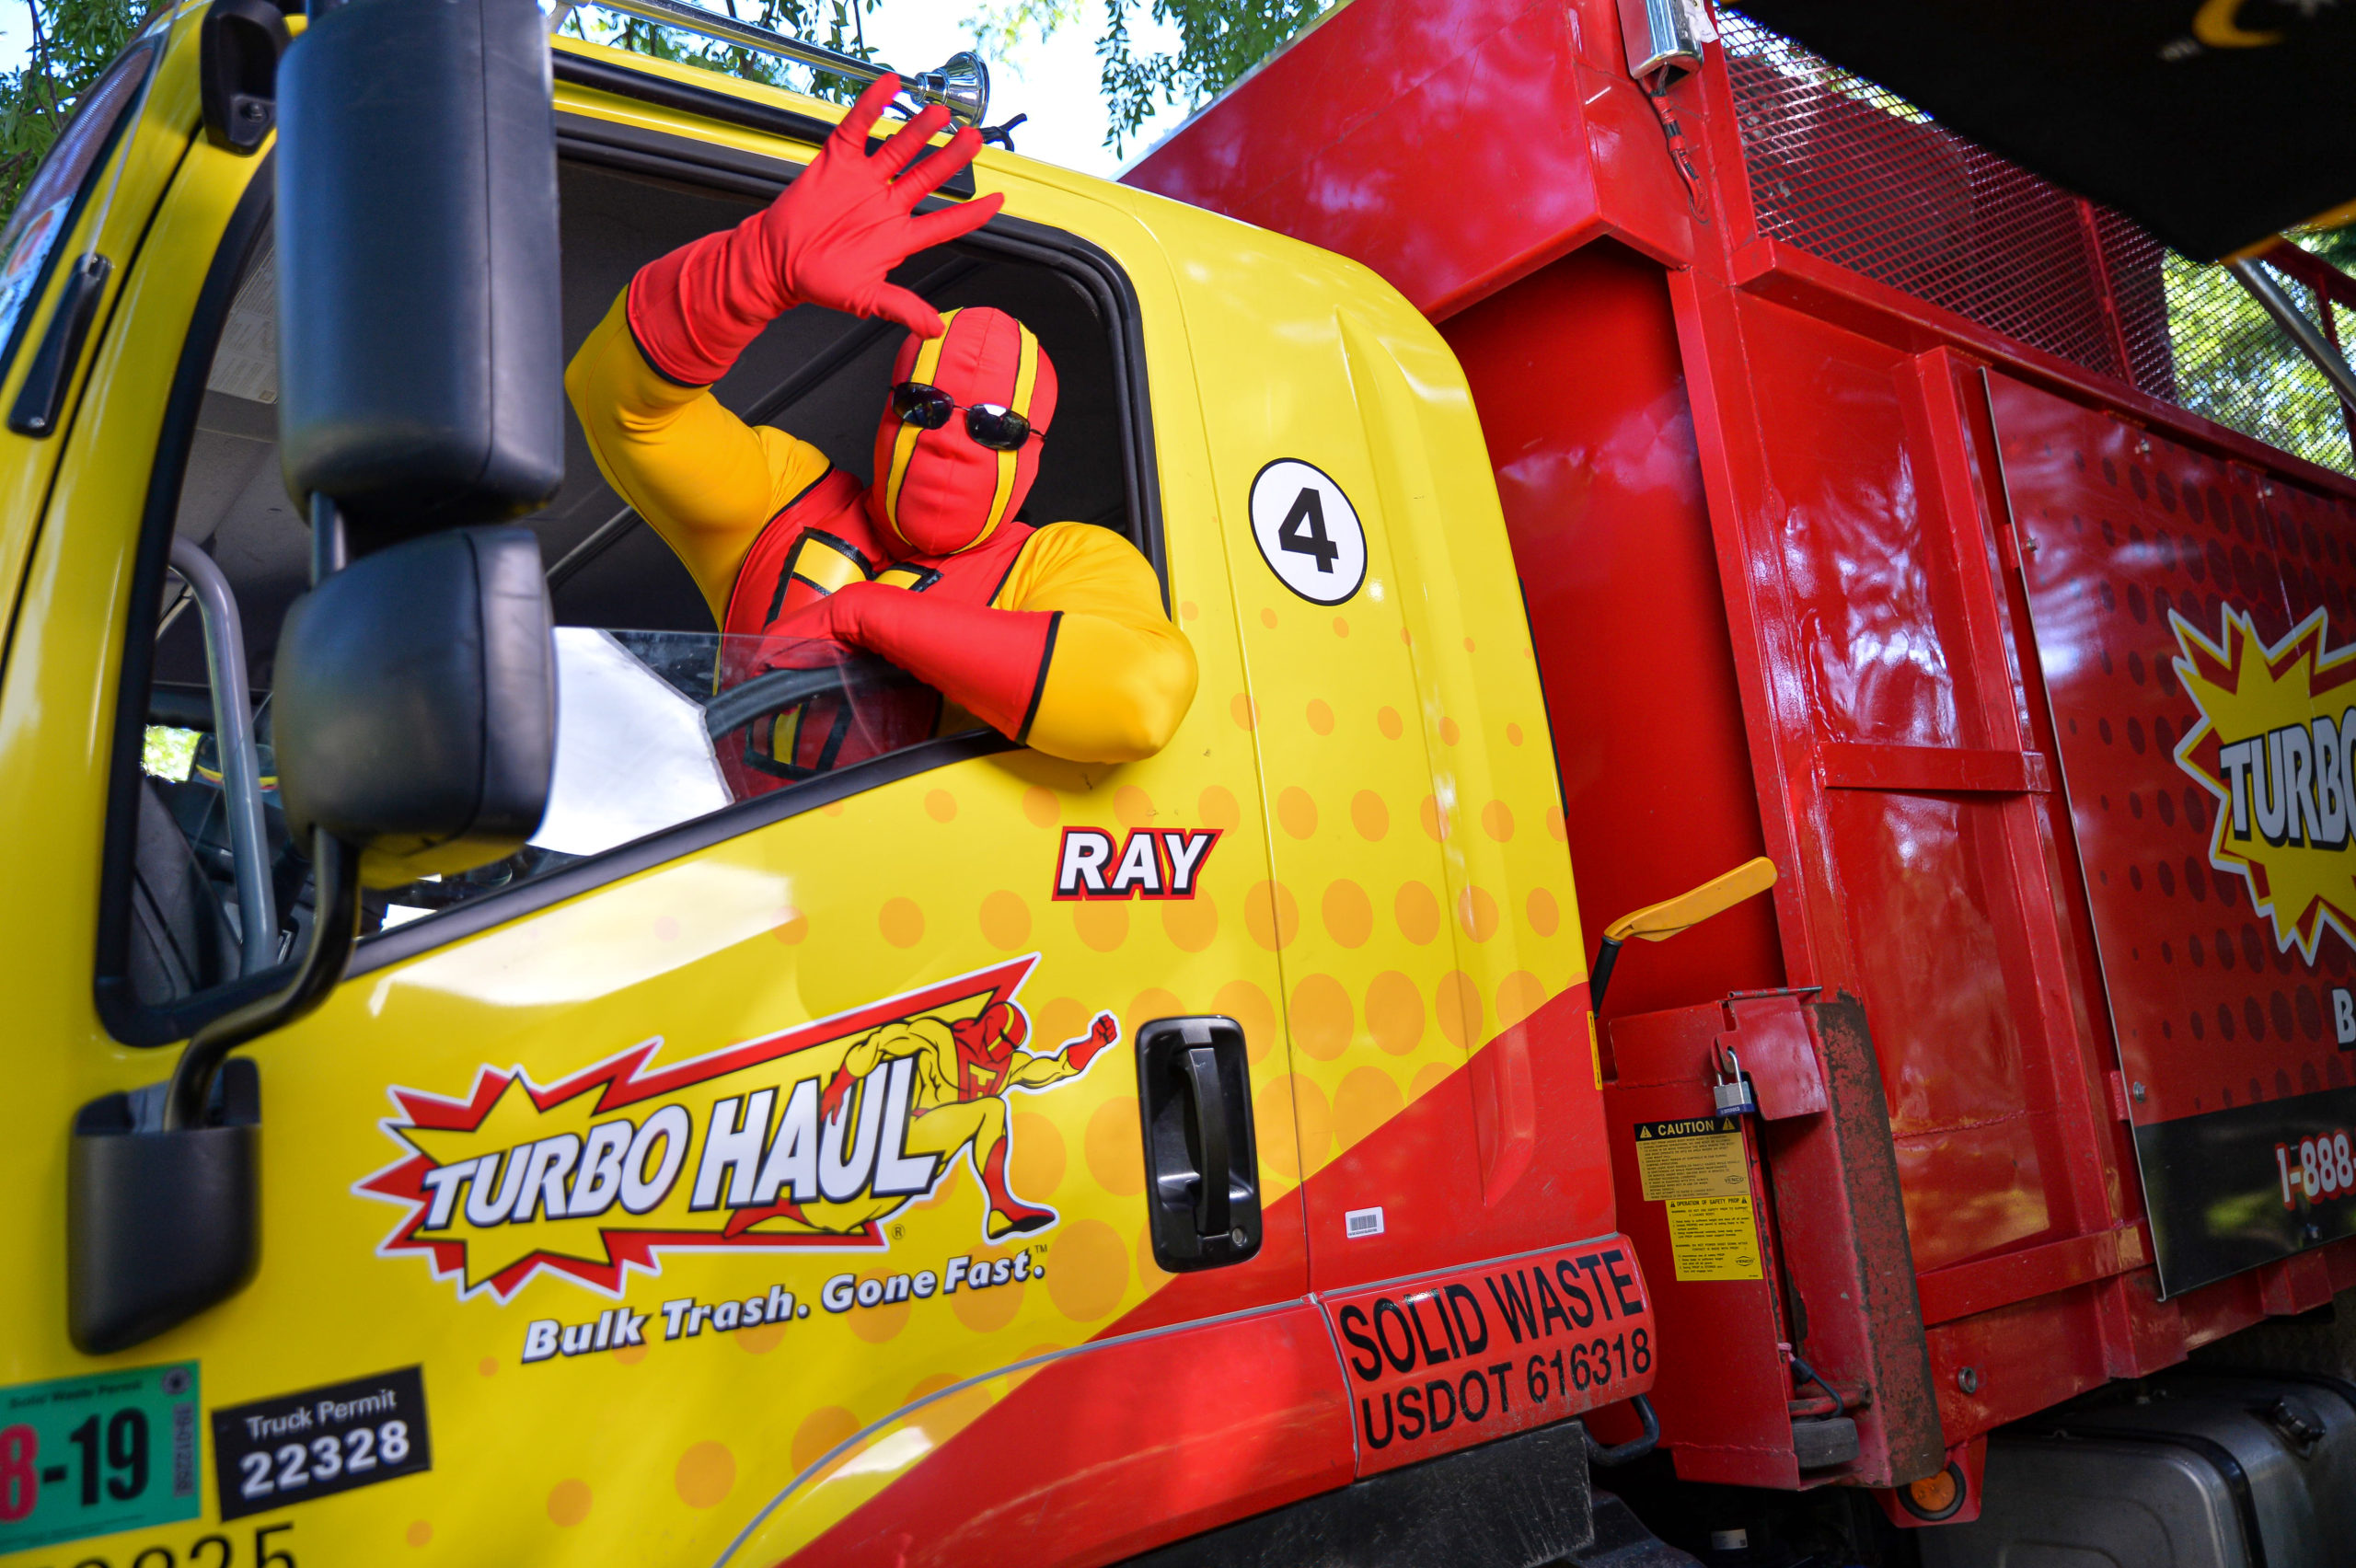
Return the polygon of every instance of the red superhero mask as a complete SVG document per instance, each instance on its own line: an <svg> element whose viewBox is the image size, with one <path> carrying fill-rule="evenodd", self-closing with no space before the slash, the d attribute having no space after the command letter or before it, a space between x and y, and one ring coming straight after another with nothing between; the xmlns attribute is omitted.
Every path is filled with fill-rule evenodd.
<svg viewBox="0 0 2356 1568"><path fill-rule="evenodd" d="M1028 1037L1027 1022L1022 1014L1003 1003L991 1003L977 1019L959 1020L952 1024L952 1033L956 1044L964 1093L992 1092L1011 1063L1014 1049ZM987 1078L987 1084L976 1083L976 1078Z"/></svg>
<svg viewBox="0 0 2356 1568"><path fill-rule="evenodd" d="M987 306L944 312L945 333L935 339L909 335L895 359L892 384L920 383L945 392L958 409L939 430L905 422L887 406L879 425L867 508L886 539L907 555L949 555L981 544L1017 513L1035 478L1045 434L1054 415L1058 387L1053 365L1034 334L1010 315ZM1005 409L1028 420L1033 434L1014 452L984 446L969 434L964 410L979 404Z"/></svg>

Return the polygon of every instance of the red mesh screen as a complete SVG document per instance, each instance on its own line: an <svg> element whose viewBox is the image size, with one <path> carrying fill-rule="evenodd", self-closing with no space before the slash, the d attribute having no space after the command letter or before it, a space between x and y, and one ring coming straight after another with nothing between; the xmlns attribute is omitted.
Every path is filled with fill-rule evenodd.
<svg viewBox="0 0 2356 1568"><path fill-rule="evenodd" d="M2228 273L2177 257L2129 218L2074 196L1935 123L1913 106L1733 11L1721 11L1719 27L1737 107L1758 231L2046 351L2329 467L2350 470L2349 433L2327 382L2289 345Z"/></svg>

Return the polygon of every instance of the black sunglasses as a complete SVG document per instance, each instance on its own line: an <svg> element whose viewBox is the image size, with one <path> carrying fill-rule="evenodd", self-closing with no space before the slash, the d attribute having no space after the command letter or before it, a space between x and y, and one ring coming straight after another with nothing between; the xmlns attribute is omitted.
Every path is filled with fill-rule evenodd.
<svg viewBox="0 0 2356 1568"><path fill-rule="evenodd" d="M989 449L1011 452L1020 450L1034 432L1027 419L999 405L977 404L964 407L966 432L976 444ZM947 392L927 384L910 381L898 384L891 389L892 407L896 417L905 423L931 431L943 428L959 407Z"/></svg>

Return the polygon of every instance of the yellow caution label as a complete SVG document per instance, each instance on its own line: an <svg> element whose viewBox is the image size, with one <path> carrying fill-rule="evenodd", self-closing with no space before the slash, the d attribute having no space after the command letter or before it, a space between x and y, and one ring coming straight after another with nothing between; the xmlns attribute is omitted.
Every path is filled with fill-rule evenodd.
<svg viewBox="0 0 2356 1568"><path fill-rule="evenodd" d="M1644 1199L1648 1202L1736 1197L1749 1201L1750 1186L1739 1120L1729 1115L1688 1120L1635 1124L1634 1131Z"/></svg>
<svg viewBox="0 0 2356 1568"><path fill-rule="evenodd" d="M1704 1197L1669 1200L1666 1208L1676 1278L1680 1281L1761 1280L1763 1276L1751 1202L1748 1193L1736 1196Z"/></svg>

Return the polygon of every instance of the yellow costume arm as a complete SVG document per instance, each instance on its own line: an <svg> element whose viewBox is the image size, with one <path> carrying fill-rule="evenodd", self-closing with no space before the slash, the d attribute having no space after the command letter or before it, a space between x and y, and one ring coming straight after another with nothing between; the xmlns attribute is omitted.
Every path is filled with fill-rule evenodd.
<svg viewBox="0 0 2356 1568"><path fill-rule="evenodd" d="M886 1024L875 1030L847 1051L842 1068L853 1077L864 1077L881 1063L953 1045L954 1041L945 1027L929 1018L904 1023ZM930 1032L924 1027L932 1024Z"/></svg>
<svg viewBox="0 0 2356 1568"><path fill-rule="evenodd" d="M828 461L817 448L773 428L747 426L703 387L678 386L653 370L635 343L624 315L625 294L584 341L565 373L567 391L600 470L613 489L661 536L689 570L720 624L745 555L771 517L827 472Z"/></svg>
<svg viewBox="0 0 2356 1568"><path fill-rule="evenodd" d="M1075 1075L1076 1071L1060 1052L1055 1055L1029 1055L1010 1069L1007 1078L1008 1085L1030 1088L1042 1088Z"/></svg>
<svg viewBox="0 0 2356 1568"><path fill-rule="evenodd" d="M1049 755L1075 761L1122 762L1151 756L1168 743L1191 705L1197 681L1197 666L1189 642L1162 611L1159 583L1144 558L1118 534L1091 525L1059 523L1041 528L1029 541L992 606L1000 609L1062 613L1027 744Z"/></svg>

